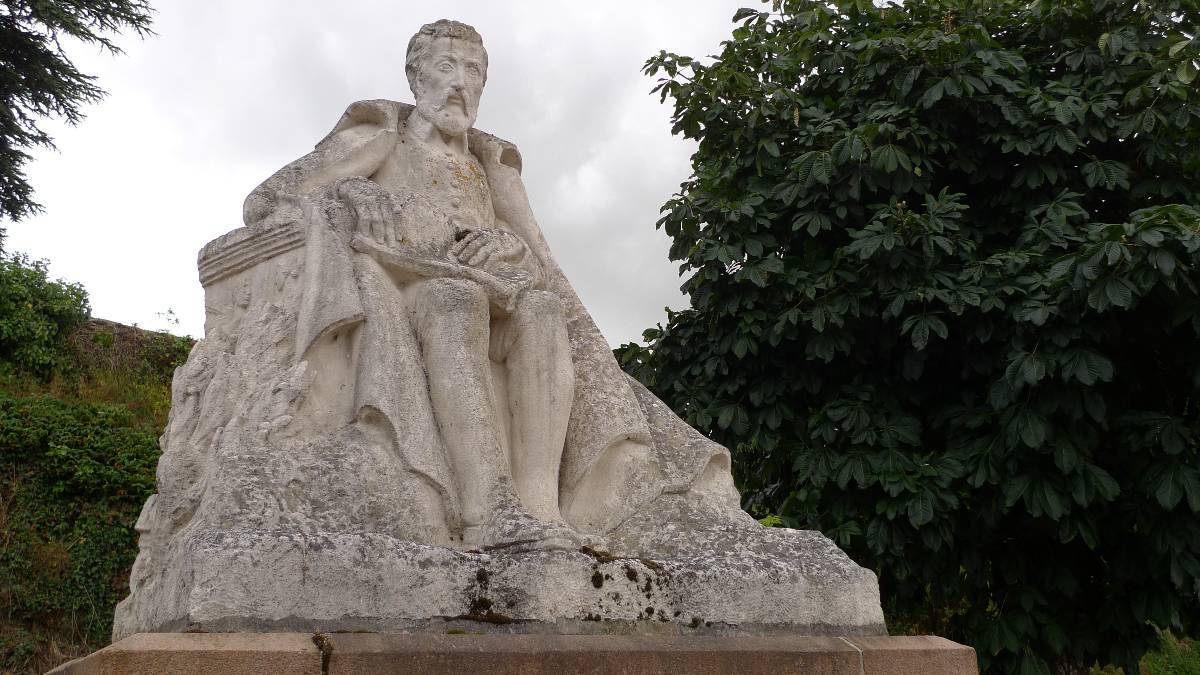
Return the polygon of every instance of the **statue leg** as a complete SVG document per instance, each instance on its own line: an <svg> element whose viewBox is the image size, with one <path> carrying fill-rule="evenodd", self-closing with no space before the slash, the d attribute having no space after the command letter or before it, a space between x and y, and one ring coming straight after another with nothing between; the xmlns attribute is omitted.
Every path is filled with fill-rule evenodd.
<svg viewBox="0 0 1200 675"><path fill-rule="evenodd" d="M573 398L574 374L565 317L561 302L555 294L544 291L528 291L523 294L513 315L498 325L498 333L492 344L499 342L503 354L497 354L497 360L504 360L508 379L509 406L511 413L511 450L512 474L517 493L526 509L536 518L543 521L562 522L559 501L559 472Z"/></svg>
<svg viewBox="0 0 1200 675"><path fill-rule="evenodd" d="M482 526L512 491L508 478L509 471L499 435L497 413L491 393L492 388L489 358L490 321L488 300L483 290L473 282L455 279L430 279L418 283L414 290L414 321L426 370L431 403L447 451L464 523L467 528Z"/></svg>

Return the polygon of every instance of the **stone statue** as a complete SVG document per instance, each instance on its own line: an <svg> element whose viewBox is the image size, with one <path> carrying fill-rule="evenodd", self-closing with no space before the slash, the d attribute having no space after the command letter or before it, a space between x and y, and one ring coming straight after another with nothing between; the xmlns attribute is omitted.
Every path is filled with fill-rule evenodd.
<svg viewBox="0 0 1200 675"><path fill-rule="evenodd" d="M157 490L139 518L140 552L131 577L131 595L118 607L113 636L153 630L434 629L456 620L526 631L640 630L651 620L689 631L744 626L792 631L866 633L883 631L875 575L856 566L819 533L764 528L740 510L728 451L699 434L618 367L609 347L554 260L531 211L520 175L521 157L514 144L472 129L487 76L487 54L474 28L445 19L422 27L409 43L405 68L416 106L385 100L355 102L314 151L280 170L251 193L244 207L245 226L206 245L198 260L206 297L206 335L174 377L171 417L162 441Z"/></svg>

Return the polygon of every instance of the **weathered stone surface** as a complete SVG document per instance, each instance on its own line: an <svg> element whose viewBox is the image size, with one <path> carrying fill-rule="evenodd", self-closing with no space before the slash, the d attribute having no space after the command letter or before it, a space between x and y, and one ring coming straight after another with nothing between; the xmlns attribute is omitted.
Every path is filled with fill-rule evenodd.
<svg viewBox="0 0 1200 675"><path fill-rule="evenodd" d="M685 636L663 637L594 635L416 635L337 633L319 635L294 633L277 635L231 634L140 634L51 672L62 675L223 673L233 675L264 673L327 673L331 675L369 673L470 673L540 675L621 673L632 675L667 673L763 675L786 673L820 673L826 675L973 675L978 672L974 650L939 638L923 637L773 637Z"/></svg>
<svg viewBox="0 0 1200 675"><path fill-rule="evenodd" d="M245 226L206 245L198 258L206 305L205 336L174 376L171 412L157 474L158 493L147 501L139 520L140 552L130 577L131 595L117 607L113 637L163 630L418 630L462 616L489 618L488 630L547 632L666 632L690 630L883 634L877 581L818 533L763 528L740 509L727 450L690 427L623 371L548 249L520 179L521 157L513 144L473 129L488 60L478 34L464 24L442 21L422 28L409 47L406 68L416 105L379 100L355 103L314 151L275 173L245 200Z"/></svg>
<svg viewBox="0 0 1200 675"><path fill-rule="evenodd" d="M301 534L277 531L207 531L182 540L162 582L174 589L170 606L156 602L132 611L156 631L322 630L441 631L461 623L473 631L512 633L553 633L878 634L884 631L873 576L852 563L825 539L811 532L776 530L740 548L696 549L657 560L614 556L604 552L548 550L519 553L472 553L402 541L383 534ZM132 629L119 624L117 635Z"/></svg>

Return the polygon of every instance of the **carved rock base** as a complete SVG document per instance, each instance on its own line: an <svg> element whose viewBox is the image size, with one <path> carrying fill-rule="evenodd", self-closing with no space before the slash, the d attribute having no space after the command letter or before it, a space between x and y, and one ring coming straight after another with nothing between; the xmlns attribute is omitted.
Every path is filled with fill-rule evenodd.
<svg viewBox="0 0 1200 675"><path fill-rule="evenodd" d="M737 547L696 548L655 558L619 557L600 551L468 552L407 542L382 534L304 534L255 530L182 532L172 545L162 574L117 607L114 639L141 632L209 631L224 632L349 631L535 633L552 634L885 635L875 575L857 566L818 532L764 528Z"/></svg>

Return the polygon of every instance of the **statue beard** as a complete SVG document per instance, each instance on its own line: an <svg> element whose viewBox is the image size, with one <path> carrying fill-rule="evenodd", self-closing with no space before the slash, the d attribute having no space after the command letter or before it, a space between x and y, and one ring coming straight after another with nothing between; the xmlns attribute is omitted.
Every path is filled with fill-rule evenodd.
<svg viewBox="0 0 1200 675"><path fill-rule="evenodd" d="M416 112L429 121L443 134L449 136L458 136L466 133L473 126L474 116L470 110L471 106L464 101L464 105L448 102L445 97L438 97L442 100L435 104L428 96L417 99Z"/></svg>

